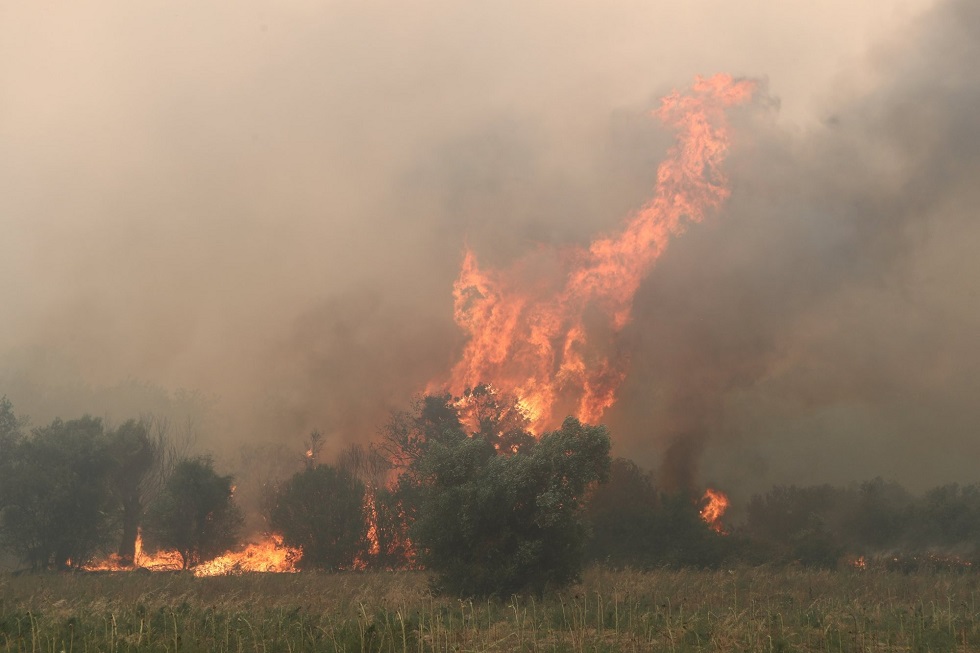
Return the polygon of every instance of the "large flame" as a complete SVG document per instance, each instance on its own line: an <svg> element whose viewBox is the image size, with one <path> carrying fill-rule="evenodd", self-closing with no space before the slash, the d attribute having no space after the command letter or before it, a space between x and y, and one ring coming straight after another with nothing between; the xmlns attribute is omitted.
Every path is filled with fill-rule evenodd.
<svg viewBox="0 0 980 653"><path fill-rule="evenodd" d="M655 115L678 132L677 141L659 167L654 197L630 218L619 233L595 240L587 250L576 249L559 253L562 273L558 282L549 282L530 272L537 261L548 256L541 253L506 270L482 270L473 251L467 248L454 290L455 320L470 336L461 358L451 371L447 389L455 395L486 381L519 397L535 431L551 427L565 414L573 413L586 422L595 423L615 401L615 395L626 374L626 357L614 351L612 336L629 323L635 291L672 236L683 232L686 222L700 222L709 210L717 208L729 195L727 180L719 167L730 144L725 109L749 100L755 83L720 74L709 78L697 78L691 89L683 94L676 91L664 98Z"/></svg>
<svg viewBox="0 0 980 653"><path fill-rule="evenodd" d="M235 574L249 572L298 572L297 564L302 555L302 550L284 545L281 535L271 534L254 543L250 543L242 551L230 551L209 561L200 564L191 569L197 577ZM116 553L104 559L93 562L82 568L88 571L131 571L135 569L144 569L152 571L178 571L183 568L182 559L178 552L165 550L150 553L143 549L142 533L138 533L133 564L125 564Z"/></svg>
<svg viewBox="0 0 980 653"><path fill-rule="evenodd" d="M722 492L712 488L707 488L702 499L703 507L700 512L700 516L709 526L713 530L721 534L725 534L725 530L721 520L729 505L729 498Z"/></svg>
<svg viewBox="0 0 980 653"><path fill-rule="evenodd" d="M288 573L299 571L296 564L302 555L302 550L284 545L282 536L272 534L259 542L250 544L242 551L226 553L193 568L193 574L198 577L223 575L251 572L265 572Z"/></svg>

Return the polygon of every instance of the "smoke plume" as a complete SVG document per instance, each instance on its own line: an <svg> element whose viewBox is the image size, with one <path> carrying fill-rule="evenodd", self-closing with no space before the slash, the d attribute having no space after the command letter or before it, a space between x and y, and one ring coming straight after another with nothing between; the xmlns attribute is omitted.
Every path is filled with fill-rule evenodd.
<svg viewBox="0 0 980 653"><path fill-rule="evenodd" d="M389 412L453 369L468 342L453 320L453 286L466 248L479 253L481 267L505 269L541 248L584 248L642 207L674 135L648 113L666 93L716 72L766 80L752 107L733 116L731 150L723 166L732 190L723 207L675 239L638 285L629 322L616 335L614 350L629 360L615 402L604 413L618 453L660 468L663 482L687 488L710 480L743 495L780 482L840 482L883 475L917 489L951 480L973 481L980 368L976 211L980 134L975 114L980 86L980 10L967 0L909 1L885 17L879 3L835 0L803 9L774 1L680 3L675 8L626 0L576 8L558 2L461 5L433 0L402 8L379 2L247 2L221 7L186 1L49 8L33 3L0 5L0 315L0 391L36 424L89 412L119 420L144 411L193 419L209 446L233 450L244 441L296 448L313 427L328 435L328 455L351 442L369 442Z"/></svg>

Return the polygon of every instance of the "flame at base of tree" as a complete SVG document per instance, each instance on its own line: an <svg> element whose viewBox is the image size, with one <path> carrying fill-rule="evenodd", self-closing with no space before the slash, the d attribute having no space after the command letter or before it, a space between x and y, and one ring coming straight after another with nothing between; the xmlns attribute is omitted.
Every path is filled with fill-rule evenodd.
<svg viewBox="0 0 980 653"><path fill-rule="evenodd" d="M193 570L194 575L199 577L237 574L250 572L293 573L298 571L297 563L302 556L301 549L286 546L281 536L272 534L260 542L249 544L241 552L230 552L196 566Z"/></svg>
<svg viewBox="0 0 980 653"><path fill-rule="evenodd" d="M298 571L297 564L302 556L302 549L285 546L282 536L272 533L258 542L248 544L243 550L235 552L231 551L191 568L193 575L200 577L237 574L254 572L291 573ZM138 569L153 571L180 571L184 567L181 555L175 551L166 551L148 552L144 550L141 532L137 536L134 560L133 564L125 564L117 554L112 554L106 558L81 567L86 571L132 571Z"/></svg>
<svg viewBox="0 0 980 653"><path fill-rule="evenodd" d="M721 520L729 505L729 498L722 492L712 488L707 488L701 502L703 506L700 512L701 518L708 524L711 529L720 534L725 534L726 532Z"/></svg>
<svg viewBox="0 0 980 653"><path fill-rule="evenodd" d="M395 570L417 570L422 568L417 561L417 553L408 534L409 523L404 506L400 500L394 502L379 500L378 493L390 493L390 488L369 488L365 495L363 508L366 529L365 533L366 547L362 554L356 557L351 568L357 570L372 569Z"/></svg>

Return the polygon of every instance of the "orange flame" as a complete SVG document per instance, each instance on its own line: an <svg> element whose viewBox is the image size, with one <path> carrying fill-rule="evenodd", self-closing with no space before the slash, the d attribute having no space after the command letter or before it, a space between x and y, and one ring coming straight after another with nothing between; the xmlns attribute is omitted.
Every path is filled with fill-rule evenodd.
<svg viewBox="0 0 980 653"><path fill-rule="evenodd" d="M721 520L729 505L729 499L723 492L711 488L707 488L702 499L704 506L700 512L700 516L709 526L713 530L721 534L726 534Z"/></svg>
<svg viewBox="0 0 980 653"><path fill-rule="evenodd" d="M149 553L144 550L142 534L140 529L135 542L135 554L132 564L124 564L119 555L114 553L103 559L84 565L83 569L87 571L130 571L137 568L147 569L153 571L174 571L182 569L182 559L179 553L175 551L164 551Z"/></svg>
<svg viewBox="0 0 980 653"><path fill-rule="evenodd" d="M298 571L296 564L302 555L302 550L284 545L282 536L273 534L259 542L250 544L241 552L229 552L195 567L192 572L198 577L238 574L252 572L294 573Z"/></svg>
<svg viewBox="0 0 980 653"><path fill-rule="evenodd" d="M258 542L247 545L245 549L239 552L228 552L193 568L193 574L197 577L236 574L250 572L298 572L297 563L302 555L302 550L286 546L281 536L272 534ZM106 558L86 565L82 568L87 571L131 571L135 569L145 569L151 571L180 571L183 567L182 558L178 552L165 550L151 553L145 551L143 547L142 534L138 532L135 547L134 563L130 565L123 564L118 554L111 554Z"/></svg>
<svg viewBox="0 0 980 653"><path fill-rule="evenodd" d="M373 558L377 557L380 551L380 545L378 535L378 512L375 497L375 492L373 488L369 488L365 493L362 508L365 520L366 528L365 536L367 543L367 548L363 555L357 556L353 562L352 569L366 569Z"/></svg>
<svg viewBox="0 0 980 653"><path fill-rule="evenodd" d="M561 410L573 413L584 421L595 423L616 400L615 395L626 374L626 356L614 353L613 338L630 320L633 297L641 281L667 246L670 236L682 233L687 222L698 223L730 195L720 166L730 143L724 109L748 101L755 83L718 74L709 78L697 78L692 88L682 95L676 91L664 98L655 115L678 132L678 141L658 168L655 196L630 218L619 233L595 240L587 250L577 249L558 253L563 273L557 283L533 274L532 266L547 258L539 253L507 270L481 270L474 252L467 248L454 289L454 319L470 336L461 357L451 371L447 389L456 395L483 382L492 382L500 389L518 396L535 431L554 426ZM437 391L442 384L430 384L430 391Z"/></svg>

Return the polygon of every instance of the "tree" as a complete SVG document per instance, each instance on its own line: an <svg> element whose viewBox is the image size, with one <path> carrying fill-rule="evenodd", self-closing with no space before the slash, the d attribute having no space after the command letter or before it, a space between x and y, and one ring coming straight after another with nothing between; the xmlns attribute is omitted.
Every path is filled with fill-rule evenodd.
<svg viewBox="0 0 980 653"><path fill-rule="evenodd" d="M14 472L13 466L15 451L23 437L22 429L25 421L15 416L11 402L4 395L0 400L0 512L4 507L6 502L10 500L13 489L10 482L11 476Z"/></svg>
<svg viewBox="0 0 980 653"><path fill-rule="evenodd" d="M715 567L732 553L735 538L716 533L699 515L703 505L688 492L665 493L658 490L651 475L629 460L618 459L613 461L608 481L596 487L589 497L586 510L592 533L587 548L589 559L616 567L628 566L646 568L669 566Z"/></svg>
<svg viewBox="0 0 980 653"><path fill-rule="evenodd" d="M308 467L297 473L280 488L270 515L270 526L282 535L287 546L302 547L303 553L300 563L303 567L336 570L350 567L365 548L365 516L363 511L365 487L361 481L345 470L322 464Z"/></svg>
<svg viewBox="0 0 980 653"><path fill-rule="evenodd" d="M130 565L134 562L135 545L147 500L152 493L160 489L166 472L165 463L168 446L162 430L154 437L151 433L151 420L128 420L107 435L108 453L110 460L109 487L118 505L120 516L120 536L117 553L122 564Z"/></svg>
<svg viewBox="0 0 980 653"><path fill-rule="evenodd" d="M413 503L399 486L389 487L387 483L392 467L388 459L375 447L367 449L358 444L351 444L340 453L337 462L338 470L345 470L365 484L366 490L364 505L368 527L368 547L359 557L367 568L386 570L402 569L414 566L414 552L408 535L409 525L409 514L406 506Z"/></svg>
<svg viewBox="0 0 980 653"><path fill-rule="evenodd" d="M588 485L603 478L608 471L610 442L604 427L584 425L571 417L559 429L536 440L526 431L514 428L510 420L484 415L473 423L475 430L467 432L460 417L460 408L466 409L469 394L462 397L424 397L414 415L398 415L388 427L388 444L405 466L400 482L402 490L416 493L415 519L409 531L425 566L436 572L438 588L461 595L508 595L521 591L540 592L549 587L558 587L575 579L581 570L586 529L582 516L582 501ZM492 407L493 392L475 395L483 407ZM504 398L494 399L498 406L509 407L514 403Z"/></svg>
<svg viewBox="0 0 980 653"><path fill-rule="evenodd" d="M366 557L367 567L385 570L412 568L415 564L415 551L409 535L410 526L414 513L409 513L413 504L398 488L390 488L379 486L374 489L371 499L371 516L373 520L373 541Z"/></svg>
<svg viewBox="0 0 980 653"><path fill-rule="evenodd" d="M0 461L2 461L7 448L22 437L22 430L25 420L18 418L14 413L12 404L6 396L0 397Z"/></svg>
<svg viewBox="0 0 980 653"><path fill-rule="evenodd" d="M88 416L68 421L56 420L46 427L34 429L29 436L10 440L3 445L10 450L4 454L2 493L0 504L0 535L4 545L34 569L79 567L87 562L103 544L109 531L114 508L108 482L110 466L102 420Z"/></svg>
<svg viewBox="0 0 980 653"><path fill-rule="evenodd" d="M4 526L6 507L14 501L17 494L17 474L15 460L15 454L23 437L22 429L24 421L16 416L11 403L5 395L0 400L0 545L8 544L8 535Z"/></svg>
<svg viewBox="0 0 980 653"><path fill-rule="evenodd" d="M145 533L149 543L164 548L176 550L182 556L184 570L217 556L235 544L244 519L233 499L233 477L217 475L213 467L213 462L208 456L183 460L177 463L159 495L147 508Z"/></svg>
<svg viewBox="0 0 980 653"><path fill-rule="evenodd" d="M590 559L617 567L628 566L645 566L651 564L660 553L651 541L657 537L657 515L660 509L659 497L651 475L629 460L619 458L612 461L608 480L591 491L586 508L586 514L591 526L591 536L587 545L587 554Z"/></svg>
<svg viewBox="0 0 980 653"><path fill-rule="evenodd" d="M847 518L841 506L846 503L846 491L827 485L810 487L776 486L763 496L756 495L750 501L745 532L750 539L767 544L775 549L775 555L785 562L797 562L807 567L830 568L836 566L844 552L842 541L842 530Z"/></svg>

